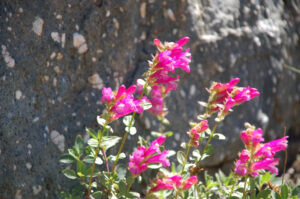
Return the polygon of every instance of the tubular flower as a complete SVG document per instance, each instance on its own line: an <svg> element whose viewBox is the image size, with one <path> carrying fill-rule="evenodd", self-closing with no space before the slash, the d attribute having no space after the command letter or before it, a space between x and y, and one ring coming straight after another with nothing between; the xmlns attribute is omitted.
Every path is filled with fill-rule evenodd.
<svg viewBox="0 0 300 199"><path fill-rule="evenodd" d="M213 114L217 112L218 112L218 118L219 120L223 120L229 113L230 112L232 107L237 106L246 101L248 101L255 97L259 96L259 92L255 88L247 87L237 87L236 85L240 80L239 78L235 78L233 79L227 83L220 83L214 82L213 84L208 91L210 95L208 102L206 106L207 111L206 112L205 117L209 117Z"/></svg>
<svg viewBox="0 0 300 199"><path fill-rule="evenodd" d="M249 152L246 150L242 150L242 152L240 154L240 158L236 163L236 167L234 171L240 175L246 175L247 171L247 167L246 169L247 164L246 164L250 157Z"/></svg>
<svg viewBox="0 0 300 199"><path fill-rule="evenodd" d="M282 151L286 149L288 145L287 140L288 136L285 136L285 137L278 139L272 141L263 145L255 154L255 156L263 156L265 158L270 158L274 157L275 153L281 151Z"/></svg>
<svg viewBox="0 0 300 199"><path fill-rule="evenodd" d="M161 163L164 167L169 166L170 166L170 163L168 159L167 160L168 151L164 150L162 153L159 148L165 140L167 138L164 136L160 136L160 137L153 141L150 147L147 148L143 146L140 146L130 157L129 168L132 174L134 175L138 175L147 170L148 166L147 167L148 164Z"/></svg>
<svg viewBox="0 0 300 199"><path fill-rule="evenodd" d="M264 141L264 139L262 136L263 133L261 129L255 129L255 127L250 125L246 123L245 125L247 129L241 132L241 138L246 148L240 154L240 159L236 162L235 171L237 173L240 175L249 175L253 177L259 176L259 170L268 170L272 173L278 174L277 166L279 162L279 158L274 158L276 152L285 150L288 146L288 142L287 140L288 136L278 139L272 141L267 143L260 143Z"/></svg>
<svg viewBox="0 0 300 199"><path fill-rule="evenodd" d="M123 84L118 90L115 94L111 88L103 88L102 91L102 96L101 101L106 103L107 109L107 113L109 116L109 120L110 122L133 112L142 113L144 110L141 104L144 100L148 100L146 99L148 98L144 97L140 100L136 100L133 95L134 91L136 90L136 86L134 85L130 86L127 90Z"/></svg>
<svg viewBox="0 0 300 199"><path fill-rule="evenodd" d="M174 189L176 188L178 190L186 190L190 189L192 185L196 184L198 180L197 177L198 176L192 176L187 179L182 181L182 176L178 175L173 175L175 176L168 177L161 179L157 179L154 187L150 189L149 193L154 192L156 192L162 190L169 190Z"/></svg>
<svg viewBox="0 0 300 199"><path fill-rule="evenodd" d="M191 60L191 56L188 49L184 51L181 47L189 41L189 37L185 37L181 39L176 43L170 42L166 42L163 44L157 39L154 40L154 43L157 47L160 52L155 56L152 62L149 62L150 66L150 74L148 78L151 86L161 84L166 85L167 90L176 90L177 86L176 82L179 78L179 76L173 77L169 76L169 72L175 73L176 68L180 68L186 72L190 72L189 64Z"/></svg>
<svg viewBox="0 0 300 199"><path fill-rule="evenodd" d="M151 98L150 101L152 105L152 106L149 110L152 114L157 115L161 115L165 112L163 111L164 105L164 98L162 97L162 93L161 93L163 88L160 87L156 85L155 84L152 88Z"/></svg>
<svg viewBox="0 0 300 199"><path fill-rule="evenodd" d="M208 129L209 125L208 127L208 122L207 120L203 120L189 131L188 134L191 140L193 146L195 147L199 145L199 142L200 134Z"/></svg>
<svg viewBox="0 0 300 199"><path fill-rule="evenodd" d="M182 182L181 188L184 190L186 190L190 189L192 185L196 184L198 180L197 177L198 176L191 176L191 177Z"/></svg>
<svg viewBox="0 0 300 199"><path fill-rule="evenodd" d="M279 162L279 158L271 158L269 159L265 159L258 161L254 162L250 167L250 174L252 177L257 176L259 176L259 172L258 174L257 170L269 170L273 175L273 173L278 174L278 171L276 167L277 166Z"/></svg>

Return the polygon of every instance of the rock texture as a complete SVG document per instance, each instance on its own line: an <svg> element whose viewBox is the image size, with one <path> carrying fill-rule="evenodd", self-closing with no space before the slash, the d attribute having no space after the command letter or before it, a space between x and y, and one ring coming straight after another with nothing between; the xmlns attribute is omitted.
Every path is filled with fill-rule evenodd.
<svg viewBox="0 0 300 199"><path fill-rule="evenodd" d="M196 101L208 98L205 89L213 80L225 82L236 75L242 79L240 85L256 87L261 93L260 97L237 108L219 129L227 136L226 142L215 142L216 149L215 154L204 166L228 168L241 146L238 134L246 121L264 128L265 133L269 139L281 136L286 125L294 150L290 153L294 155L299 151L300 127L300 75L285 68L285 64L300 68L300 2L296 0L283 1L277 0L262 1L256 0L247 1L229 0L166 0L162 1L146 0L72 0L68 1L54 0L50 1L38 0L33 1L3 0L0 3L0 90L0 198L58 198L62 187L71 183L60 172L64 166L58 163L59 156L72 144L77 133L83 135L85 126L97 128L96 116L100 114L104 107L100 102L101 93L100 89L104 86L116 87L122 84L131 85L147 68L147 60L154 51L153 39L158 38L162 40L173 41L183 36L189 36L192 56L191 74L183 74L177 92L173 92L167 100L169 109L168 119L177 126L166 128L175 132L174 139L167 144L171 147L176 147L181 140L189 138L184 134L188 128L188 121L195 120L201 109ZM157 128L157 122L147 114L137 122L145 136L149 134L149 127ZM136 143L136 136L132 136L128 142ZM132 152L131 144L127 144L127 151Z"/></svg>

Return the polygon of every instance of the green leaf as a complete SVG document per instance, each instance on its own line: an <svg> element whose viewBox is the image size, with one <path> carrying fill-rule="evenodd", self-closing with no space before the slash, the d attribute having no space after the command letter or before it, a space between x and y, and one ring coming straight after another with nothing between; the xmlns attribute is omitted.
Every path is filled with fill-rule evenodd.
<svg viewBox="0 0 300 199"><path fill-rule="evenodd" d="M204 107L207 107L208 103L207 105L207 102L202 101L198 101L198 104Z"/></svg>
<svg viewBox="0 0 300 199"><path fill-rule="evenodd" d="M184 149L186 149L187 145L187 143L186 142L182 142L180 146L181 147Z"/></svg>
<svg viewBox="0 0 300 199"><path fill-rule="evenodd" d="M83 158L83 162L91 164L93 164L94 158L94 156L87 156Z"/></svg>
<svg viewBox="0 0 300 199"><path fill-rule="evenodd" d="M127 166L123 164L118 164L116 167L116 173L118 174L118 178L121 180L125 178L126 176L127 170Z"/></svg>
<svg viewBox="0 0 300 199"><path fill-rule="evenodd" d="M203 160L207 158L208 157L210 156L207 154L203 154L201 160Z"/></svg>
<svg viewBox="0 0 300 199"><path fill-rule="evenodd" d="M140 198L140 194L136 192L129 192L126 196L126 197L135 199Z"/></svg>
<svg viewBox="0 0 300 199"><path fill-rule="evenodd" d="M85 158L84 156L83 162L84 162L88 163L93 164L94 160L94 156L86 156ZM99 157L97 157L95 163L95 164L102 165L103 163L102 159Z"/></svg>
<svg viewBox="0 0 300 199"><path fill-rule="evenodd" d="M168 157L170 157L176 154L177 153L173 150L168 150L167 158Z"/></svg>
<svg viewBox="0 0 300 199"><path fill-rule="evenodd" d="M92 196L95 198L93 199L101 199L102 197L102 192L101 191L97 191L93 193L92 192Z"/></svg>
<svg viewBox="0 0 300 199"><path fill-rule="evenodd" d="M271 190L267 189L268 190L263 190L259 192L256 198L257 199L265 199L269 198L269 194L271 193Z"/></svg>
<svg viewBox="0 0 300 199"><path fill-rule="evenodd" d="M103 147L105 151L114 146L121 140L121 137L115 136L106 136L102 138L101 146Z"/></svg>
<svg viewBox="0 0 300 199"><path fill-rule="evenodd" d="M96 134L96 133L93 129L89 128L86 128L86 132L88 132L91 137L95 139L97 139Z"/></svg>
<svg viewBox="0 0 300 199"><path fill-rule="evenodd" d="M162 167L162 168L159 169L160 173L161 172L166 176L171 176L172 173L168 170L167 169Z"/></svg>
<svg viewBox="0 0 300 199"><path fill-rule="evenodd" d="M78 155L76 155L74 150L72 149L68 149L69 156L70 154L74 159L78 160L80 158L76 156ZM74 148L74 147L73 146L73 148Z"/></svg>
<svg viewBox="0 0 300 199"><path fill-rule="evenodd" d="M107 158L111 160L111 161L115 161L116 160L116 156L112 155L111 155ZM122 152L121 154L120 152L119 159L122 159L126 158L126 157L125 153Z"/></svg>
<svg viewBox="0 0 300 199"><path fill-rule="evenodd" d="M147 146L147 142L143 137L139 136L138 137L138 143L143 146Z"/></svg>
<svg viewBox="0 0 300 199"><path fill-rule="evenodd" d="M212 134L211 133L211 130L209 128L204 132L208 135Z"/></svg>
<svg viewBox="0 0 300 199"><path fill-rule="evenodd" d="M281 197L274 189L271 193L273 199L281 199Z"/></svg>
<svg viewBox="0 0 300 199"><path fill-rule="evenodd" d="M68 169L63 170L62 172L67 178L72 179L76 179L77 178L76 173L74 170Z"/></svg>
<svg viewBox="0 0 300 199"><path fill-rule="evenodd" d="M106 122L107 121L99 116L97 116L97 121L99 125L104 126Z"/></svg>
<svg viewBox="0 0 300 199"><path fill-rule="evenodd" d="M102 139L101 144L101 148L102 146L105 151L114 146L121 140L121 138L117 136L104 136ZM96 148L98 145L98 140L97 140L93 138L92 138L88 140L88 145L89 145Z"/></svg>
<svg viewBox="0 0 300 199"><path fill-rule="evenodd" d="M77 172L83 172L85 168L85 164L81 161L77 161L76 166Z"/></svg>
<svg viewBox="0 0 300 199"><path fill-rule="evenodd" d="M168 119L167 118L163 118L163 124L168 126L169 124L170 126L170 123Z"/></svg>
<svg viewBox="0 0 300 199"><path fill-rule="evenodd" d="M151 130L151 135L154 137L160 137L161 135L161 133L160 132L152 131Z"/></svg>
<svg viewBox="0 0 300 199"><path fill-rule="evenodd" d="M133 126L135 121L134 122L134 118L132 122L131 121L132 120L132 115L127 115L129 116L125 116L123 119L123 124L124 122L125 126L129 126L130 122L131 122L131 125L132 126Z"/></svg>
<svg viewBox="0 0 300 199"><path fill-rule="evenodd" d="M298 196L300 199L300 185L299 185L295 187L294 187L292 191L292 196Z"/></svg>
<svg viewBox="0 0 300 199"><path fill-rule="evenodd" d="M91 145L89 146L96 148L98 145L98 140L93 138L92 138L90 139L89 139L87 143L89 144L87 145Z"/></svg>
<svg viewBox="0 0 300 199"><path fill-rule="evenodd" d="M137 133L137 129L136 128L132 126L129 130L129 127L126 127L125 130L126 131L130 133L130 135L135 135Z"/></svg>
<svg viewBox="0 0 300 199"><path fill-rule="evenodd" d="M159 163L155 164L152 164L148 165L148 168L153 169L158 169L162 167L163 166Z"/></svg>
<svg viewBox="0 0 300 199"><path fill-rule="evenodd" d="M119 190L120 196L125 196L126 195L127 187L124 181L121 180L119 183Z"/></svg>
<svg viewBox="0 0 300 199"><path fill-rule="evenodd" d="M197 149L193 151L192 154L195 158L196 157L197 160L199 160L201 155L200 154L199 149L198 151Z"/></svg>
<svg viewBox="0 0 300 199"><path fill-rule="evenodd" d="M144 100L142 103L139 104L143 107L144 110L147 110L151 108L152 106L153 105L149 102Z"/></svg>
<svg viewBox="0 0 300 199"><path fill-rule="evenodd" d="M185 160L185 153L181 151L178 151L177 154L177 159L180 164L184 164Z"/></svg>
<svg viewBox="0 0 300 199"><path fill-rule="evenodd" d="M281 198L283 199L287 199L288 197L288 191L289 193L287 185L285 184L281 186Z"/></svg>
<svg viewBox="0 0 300 199"><path fill-rule="evenodd" d="M214 149L212 145L210 144L209 144L205 152L207 155L212 155L214 153Z"/></svg>
<svg viewBox="0 0 300 199"><path fill-rule="evenodd" d="M83 173L83 175L87 176L85 177L90 177L91 176L91 172L92 168L90 167L86 167L82 173ZM96 168L94 169L93 178L98 176L101 175L101 171L100 173L99 169Z"/></svg>
<svg viewBox="0 0 300 199"><path fill-rule="evenodd" d="M166 132L163 134L167 137L169 137L173 136L174 133L171 131L167 131L169 132Z"/></svg>
<svg viewBox="0 0 300 199"><path fill-rule="evenodd" d="M59 162L67 164L70 164L76 162L76 160L72 155L68 154L63 154L60 158Z"/></svg>
<svg viewBox="0 0 300 199"><path fill-rule="evenodd" d="M213 136L213 138L220 140L224 140L227 138L222 134L218 133L214 133Z"/></svg>
<svg viewBox="0 0 300 199"><path fill-rule="evenodd" d="M261 185L265 184L267 182L271 179L271 175L270 172L267 172L263 174L261 180Z"/></svg>
<svg viewBox="0 0 300 199"><path fill-rule="evenodd" d="M79 134L76 138L75 143L75 147L79 154L80 157L83 153L84 149L84 143L82 138Z"/></svg>
<svg viewBox="0 0 300 199"><path fill-rule="evenodd" d="M76 184L71 190L71 198L69 199L81 199L83 197L84 191L84 190L82 186L79 185L81 184Z"/></svg>

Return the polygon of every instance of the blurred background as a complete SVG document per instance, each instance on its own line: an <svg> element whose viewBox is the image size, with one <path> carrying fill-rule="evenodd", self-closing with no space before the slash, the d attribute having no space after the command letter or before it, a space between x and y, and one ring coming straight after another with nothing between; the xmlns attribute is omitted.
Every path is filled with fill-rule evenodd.
<svg viewBox="0 0 300 199"><path fill-rule="evenodd" d="M176 41L185 36L191 37L187 47L191 49L192 59L190 74L180 73L181 77L177 91L172 93L166 100L169 111L167 118L172 124L165 129L175 133L168 141L167 148L178 148L181 142L188 139L186 132L189 128L189 121L195 121L202 110L197 101L207 101L208 94L205 89L214 81L227 82L235 76L241 79L240 86L249 86L257 88L262 93L259 97L238 107L225 120L217 131L226 135L226 141L214 141L215 151L214 156L204 162L203 166L213 171L221 169L227 172L232 169L233 163L242 147L239 134L244 128L244 123L248 122L263 129L266 140L282 137L286 126L289 137L288 159L289 177L296 179L300 172L300 162L296 160L300 147L300 74L289 69L285 66L300 67L300 0L253 0L249 1L231 0L66 0L35 0L31 1L13 0L0 0L0 90L0 198L59 198L59 192L72 183L60 173L65 166L57 162L64 151L74 143L76 135L86 136L85 127L98 128L96 116L101 114L105 106L100 102L101 90L104 86L116 88L122 84L129 86L147 70L147 62L156 51L152 39L157 38L163 41ZM150 130L158 130L159 122L149 114L145 114L136 121L140 135L150 139ZM137 141L137 135L129 137L126 146L127 154L131 153ZM115 121L115 134L123 135L123 125Z"/></svg>

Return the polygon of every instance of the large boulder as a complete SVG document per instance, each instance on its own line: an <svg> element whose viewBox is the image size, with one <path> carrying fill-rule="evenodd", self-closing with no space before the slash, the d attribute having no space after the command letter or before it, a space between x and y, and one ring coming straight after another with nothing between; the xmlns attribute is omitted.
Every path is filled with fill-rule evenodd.
<svg viewBox="0 0 300 199"><path fill-rule="evenodd" d="M174 131L173 139L168 141L168 148L178 147L181 142L189 137L184 133L189 129L188 121L196 121L196 116L203 111L196 101L204 101L209 97L204 87L209 87L212 81L226 82L235 77L240 77L242 82L238 85L256 87L261 93L260 97L237 107L217 130L226 135L227 140L214 142L216 148L214 156L202 164L211 168L229 168L242 146L239 135L246 121L263 128L267 138L272 139L283 135L283 130L285 126L293 144L293 155L299 149L300 129L300 81L299 74L286 68L285 65L300 67L300 45L299 41L300 25L300 2L295 0L285 1L274 0L266 1L210 0L180 0L176 1L132 0L123 1L115 0L75 0L65 1L57 0L49 1L39 0L33 1L1 0L0 5L0 90L0 198L59 198L59 193L70 181L64 178L60 171L65 167L58 162L61 154L72 145L77 134L85 136L84 127L98 128L95 116L102 114L104 107L100 100L102 86L117 88L120 84L131 85L147 68L147 61L155 51L153 38L175 42L183 36L189 36L192 59L190 75L182 73L178 89L167 98L169 113L167 117L171 123L166 129ZM146 114L136 121L142 135L149 138L149 129L158 128L158 123L153 116ZM129 138L126 147L126 152L131 153L137 139L136 135ZM122 135L122 125L116 121L117 134Z"/></svg>

